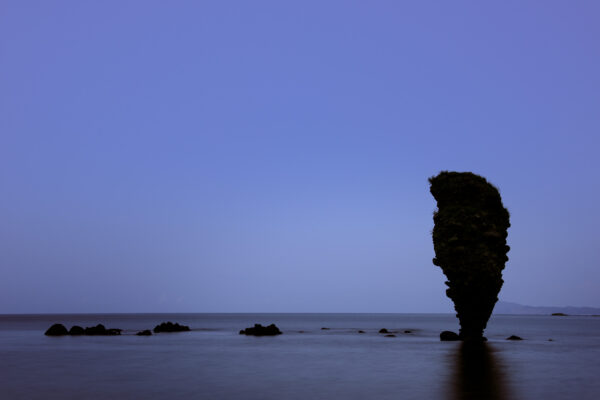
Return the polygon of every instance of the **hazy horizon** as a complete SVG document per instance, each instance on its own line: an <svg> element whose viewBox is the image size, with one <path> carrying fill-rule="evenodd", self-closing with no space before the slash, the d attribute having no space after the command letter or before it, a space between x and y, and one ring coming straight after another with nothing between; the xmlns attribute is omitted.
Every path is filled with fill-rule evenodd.
<svg viewBox="0 0 600 400"><path fill-rule="evenodd" d="M512 221L508 233L509 252L500 299L527 305L600 307L598 238L600 97L599 3L554 1L487 4L466 1L402 3L386 2L178 2L130 1L103 3L72 1L7 1L0 8L0 251L0 313L227 312L453 312L441 269L434 266L431 234L435 205L427 179L443 170L472 171L498 187Z"/></svg>
<svg viewBox="0 0 600 400"><path fill-rule="evenodd" d="M341 312L329 311L301 311L287 312L283 311L275 312L266 312L258 311L244 312L228 311L224 312L216 311L201 312L189 311L180 311L174 310L158 312L148 311L120 311L104 312L100 311L92 312L75 312L21 313L9 312L0 314L5 316L14 315L114 315L118 314L153 315L171 314L175 315L180 314L246 314L256 315L271 314L346 314L403 314L407 315L442 314L456 315L456 310L452 310L433 312L413 312L409 310L400 310L392 312L361 312L345 311ZM506 302L499 300L495 307L492 315L530 315L545 316L550 315L550 312L564 311L571 308L582 309L600 310L600 308L585 306L576 306L570 305L552 306L524 304L510 302ZM534 311L530 311L526 312L522 311L505 311L506 307L516 307L539 309L549 308L554 310ZM570 316L597 316L596 314L576 313L566 315Z"/></svg>

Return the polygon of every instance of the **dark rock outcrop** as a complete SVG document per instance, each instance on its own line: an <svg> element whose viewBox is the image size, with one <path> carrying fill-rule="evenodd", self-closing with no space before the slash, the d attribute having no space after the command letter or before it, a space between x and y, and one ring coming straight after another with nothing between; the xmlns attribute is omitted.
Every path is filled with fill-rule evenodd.
<svg viewBox="0 0 600 400"><path fill-rule="evenodd" d="M103 324L99 324L93 327L86 327L84 331L84 334L90 336L101 335L105 335L106 333L106 329Z"/></svg>
<svg viewBox="0 0 600 400"><path fill-rule="evenodd" d="M405 335L406 334L409 334L413 332L410 330L404 330Z"/></svg>
<svg viewBox="0 0 600 400"><path fill-rule="evenodd" d="M436 200L438 208L434 214L433 244L435 252L434 265L441 267L448 280L445 282L448 287L446 294L453 302L460 324L460 337L464 340L482 340L483 333L498 297L499 292L503 284L502 271L508 258L507 253L510 248L506 245L507 230L510 226L509 213L504 207L498 189L492 185L484 178L469 172L460 173L445 171L429 179L431 193Z"/></svg>
<svg viewBox="0 0 600 400"><path fill-rule="evenodd" d="M135 334L138 336L151 336L152 334L153 333L149 330L142 330L144 331L140 331Z"/></svg>
<svg viewBox="0 0 600 400"><path fill-rule="evenodd" d="M189 326L181 325L178 323L173 324L172 322L164 322L159 325L158 325L153 329L154 333L164 333L179 332L190 331L190 330Z"/></svg>
<svg viewBox="0 0 600 400"><path fill-rule="evenodd" d="M450 331L444 331L440 333L440 340L443 341L456 341L460 340L460 339L459 335L454 332Z"/></svg>
<svg viewBox="0 0 600 400"><path fill-rule="evenodd" d="M121 329L107 329L101 324L99 324L94 327L86 327L84 331L84 334L90 336L104 336L121 335Z"/></svg>
<svg viewBox="0 0 600 400"><path fill-rule="evenodd" d="M389 334L385 335L385 337L396 337L396 335L392 334Z"/></svg>
<svg viewBox="0 0 600 400"><path fill-rule="evenodd" d="M66 327L61 324L55 324L47 330L45 334L49 336L60 336L65 335L78 336L82 335L93 336L99 335L106 336L117 335L121 335L121 329L106 329L102 324L92 327L86 327L85 329L80 326L75 325L71 327L70 331L67 331Z"/></svg>
<svg viewBox="0 0 600 400"><path fill-rule="evenodd" d="M46 336L61 336L68 335L68 332L69 333L64 325L60 324L55 324L48 328L48 329L45 333Z"/></svg>
<svg viewBox="0 0 600 400"><path fill-rule="evenodd" d="M278 327L274 324L265 327L260 324L255 324L254 327L249 327L244 330L240 330L239 334L258 336L272 336L282 334Z"/></svg>
<svg viewBox="0 0 600 400"><path fill-rule="evenodd" d="M330 328L326 327L322 327L321 330L330 330Z"/></svg>
<svg viewBox="0 0 600 400"><path fill-rule="evenodd" d="M361 330L359 330L358 333L361 334L365 333L365 331Z"/></svg>
<svg viewBox="0 0 600 400"><path fill-rule="evenodd" d="M523 340L524 339L520 337L515 335L512 335L507 338L506 339L506 340L517 341Z"/></svg>
<svg viewBox="0 0 600 400"><path fill-rule="evenodd" d="M383 328L379 330L380 335L381 334L386 334L390 332L385 328Z"/></svg>
<svg viewBox="0 0 600 400"><path fill-rule="evenodd" d="M561 312L555 312L557 313L553 313L550 315L555 316L567 316L569 315Z"/></svg>
<svg viewBox="0 0 600 400"><path fill-rule="evenodd" d="M83 335L85 334L85 330L81 326L73 325L69 331L69 335L76 336Z"/></svg>

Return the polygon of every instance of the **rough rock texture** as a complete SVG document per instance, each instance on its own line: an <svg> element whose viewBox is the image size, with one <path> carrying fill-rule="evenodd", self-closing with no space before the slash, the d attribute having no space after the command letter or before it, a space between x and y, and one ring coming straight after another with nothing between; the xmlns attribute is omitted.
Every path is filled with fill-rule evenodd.
<svg viewBox="0 0 600 400"><path fill-rule="evenodd" d="M481 340L489 318L498 299L497 296L503 284L502 275L509 248L506 244L507 230L510 225L508 212L503 206L498 190L484 178L469 172L462 173L445 171L429 179L431 185L430 190L437 203L438 209L434 214L433 244L436 256L433 260L434 265L441 267L447 278L447 296L453 301L460 324L460 337L464 340Z"/></svg>
<svg viewBox="0 0 600 400"><path fill-rule="evenodd" d="M65 326L61 324L53 324L45 333L45 335L50 336L61 336L69 334Z"/></svg>
<svg viewBox="0 0 600 400"><path fill-rule="evenodd" d="M250 327L240 331L239 334L258 336L272 336L282 334L278 327L274 324L265 327L260 324L255 324L254 327Z"/></svg>
<svg viewBox="0 0 600 400"><path fill-rule="evenodd" d="M153 329L154 333L164 333L190 331L190 330L189 326L181 325L177 323L173 324L172 322L164 322L159 325L158 325Z"/></svg>

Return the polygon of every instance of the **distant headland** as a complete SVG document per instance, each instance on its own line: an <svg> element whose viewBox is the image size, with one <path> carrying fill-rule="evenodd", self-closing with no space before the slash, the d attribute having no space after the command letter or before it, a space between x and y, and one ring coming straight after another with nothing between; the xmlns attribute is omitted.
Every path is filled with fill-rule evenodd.
<svg viewBox="0 0 600 400"><path fill-rule="evenodd" d="M549 306L536 306L524 305L512 302L498 301L494 309L493 314L497 315L500 314L517 314L540 315L550 315L554 314L561 315L591 315L600 316L600 308L590 307L583 307L565 306L561 307Z"/></svg>

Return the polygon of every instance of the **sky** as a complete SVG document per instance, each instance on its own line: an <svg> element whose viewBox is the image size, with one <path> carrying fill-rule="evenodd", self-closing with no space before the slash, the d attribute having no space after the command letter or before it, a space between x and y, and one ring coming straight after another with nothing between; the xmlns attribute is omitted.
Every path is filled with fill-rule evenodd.
<svg viewBox="0 0 600 400"><path fill-rule="evenodd" d="M429 191L428 178L443 170L473 171L496 185L511 216L509 251L500 299L530 305L600 306L600 212L600 46L599 3L594 1L421 2L377 1L43 1L3 0L0 11L0 313L185 312L453 312L440 268L434 266L431 234L436 203Z"/></svg>

